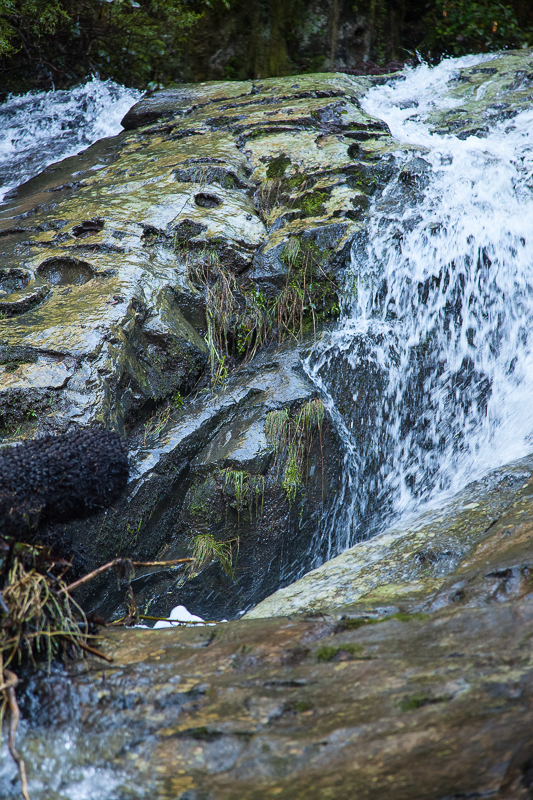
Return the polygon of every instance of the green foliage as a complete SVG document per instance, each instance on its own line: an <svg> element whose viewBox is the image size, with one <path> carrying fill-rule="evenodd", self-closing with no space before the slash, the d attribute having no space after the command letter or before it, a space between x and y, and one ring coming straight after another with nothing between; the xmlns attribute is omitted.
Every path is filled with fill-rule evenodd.
<svg viewBox="0 0 533 800"><path fill-rule="evenodd" d="M54 34L60 25L69 21L69 16L61 0L0 0L0 55L18 50L26 42L24 34L28 37L34 38Z"/></svg>
<svg viewBox="0 0 533 800"><path fill-rule="evenodd" d="M45 67L54 80L62 84L82 79L95 72L130 85L144 85L168 81L176 72L186 33L200 17L206 5L206 0L193 0L192 4L181 0L41 0L0 0L0 55L11 55L10 65L38 73Z"/></svg>
<svg viewBox="0 0 533 800"><path fill-rule="evenodd" d="M429 28L426 43L435 53L461 55L479 51L487 51L512 47L519 47L527 41L527 32L521 29L512 5L494 0L436 0L434 13L427 21Z"/></svg>
<svg viewBox="0 0 533 800"><path fill-rule="evenodd" d="M184 403L184 398L178 390L173 396L171 402L172 405L175 410L180 410L182 407Z"/></svg>
<svg viewBox="0 0 533 800"><path fill-rule="evenodd" d="M306 0L254 0L250 3L231 3L227 0L0 0L0 57L4 71L1 91L22 91L44 85L67 86L94 73L130 85L152 88L174 81L219 79L234 80L321 71L331 69L330 38L339 32L333 20L335 4L330 9L329 33L318 32L316 52L308 43L312 5ZM520 46L533 39L531 3L526 0L406 0L400 3L389 0L355 0L351 9L354 21L362 17L370 48L365 56L381 63L398 58L403 59L419 51L430 57ZM267 166L268 181L283 181L288 191L301 187L307 180L300 172L285 180L289 159L281 155ZM221 72L210 64L218 51L226 49L229 42L236 50ZM343 16L351 11L344 7Z"/></svg>
<svg viewBox="0 0 533 800"><path fill-rule="evenodd" d="M226 489L231 489L235 497L237 510L239 514L244 501L247 496L250 476L248 472L229 469L224 472L224 485Z"/></svg>

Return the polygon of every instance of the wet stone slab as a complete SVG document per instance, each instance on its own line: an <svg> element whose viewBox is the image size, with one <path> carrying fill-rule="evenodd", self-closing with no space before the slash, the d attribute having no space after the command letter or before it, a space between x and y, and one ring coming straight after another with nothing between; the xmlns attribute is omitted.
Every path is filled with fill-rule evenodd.
<svg viewBox="0 0 533 800"><path fill-rule="evenodd" d="M193 630L109 631L101 645L114 663L90 662L70 671L32 679L22 708L29 721L18 744L28 766L31 796L35 800L73 797L85 785L91 785L92 797L201 800L264 800L269 797L350 800L356 797L380 800L392 790L399 800L431 800L448 797L493 797L502 800L528 800L530 793L528 773L533 746L532 661L533 607L530 593L521 599L472 607L445 608L430 615L398 615L363 625L341 612L329 611L316 618L301 617L243 621ZM0 779L8 787L15 768L3 758ZM16 786L5 797L15 797Z"/></svg>

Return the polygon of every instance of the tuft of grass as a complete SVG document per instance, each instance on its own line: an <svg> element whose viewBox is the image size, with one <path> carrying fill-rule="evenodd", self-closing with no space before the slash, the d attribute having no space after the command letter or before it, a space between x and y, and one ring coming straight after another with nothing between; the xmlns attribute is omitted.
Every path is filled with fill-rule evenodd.
<svg viewBox="0 0 533 800"><path fill-rule="evenodd" d="M247 496L250 476L248 472L229 469L224 472L224 486L226 489L230 489L235 496L237 511L239 515Z"/></svg>
<svg viewBox="0 0 533 800"><path fill-rule="evenodd" d="M193 283L203 290L206 308L207 333L205 338L207 342L212 388L223 384L228 375L228 362L233 354L248 360L276 334L280 344L288 337L302 337L305 325L312 324L315 329L318 320L338 313L337 296L338 288L321 267L323 256L313 243L302 245L297 237L292 237L285 245L281 258L287 267L287 277L285 285L277 296L268 297L245 279L223 270L217 252L207 248L199 255L194 267L189 266L189 275Z"/></svg>
<svg viewBox="0 0 533 800"><path fill-rule="evenodd" d="M289 408L284 408L280 410L267 413L265 423L265 435L268 443L273 447L278 454L287 444L290 426Z"/></svg>
<svg viewBox="0 0 533 800"><path fill-rule="evenodd" d="M222 471L223 483L223 491L226 497L234 498L234 505L237 511L238 517L238 525L240 522L240 513L244 506L247 505L249 516L251 521L254 508L257 516L262 515L263 511L265 488L265 478L261 475L252 475L245 471L234 470L229 468Z"/></svg>
<svg viewBox="0 0 533 800"><path fill-rule="evenodd" d="M301 461L299 457L297 445L293 444L288 447L284 476L282 484L284 490L288 501L291 506L294 501L299 491L303 484L302 478Z"/></svg>
<svg viewBox="0 0 533 800"><path fill-rule="evenodd" d="M171 400L171 404L174 409L179 411L182 407L184 403L184 398L178 390L173 396Z"/></svg>
<svg viewBox="0 0 533 800"><path fill-rule="evenodd" d="M222 542L217 542L211 534L201 534L193 538L191 550L194 561L191 568L193 572L197 573L201 569L213 561L218 561L221 567L231 580L236 581L233 563L234 558L233 545L235 542L238 554L238 539Z"/></svg>
<svg viewBox="0 0 533 800"><path fill-rule="evenodd" d="M0 667L5 670L15 658L20 662L27 657L34 663L44 656L48 662L64 653L68 642L75 647L85 642L87 623L84 613L75 601L65 592L58 591L65 586L60 578L52 575L57 563L49 555L45 548L16 543L1 565L0 578L2 588L0 608ZM63 562L59 562L60 568L64 570Z"/></svg>
<svg viewBox="0 0 533 800"><path fill-rule="evenodd" d="M288 502L292 505L304 483L304 476L308 471L307 459L316 433L318 432L320 439L320 446L322 452L322 429L325 416L325 408L321 398L316 398L304 404L296 414L291 415L287 408L267 413L265 424L265 436L269 445L273 447L279 469L283 466L284 474L282 485L285 491Z"/></svg>
<svg viewBox="0 0 533 800"><path fill-rule="evenodd" d="M171 416L172 410L172 406L166 406L161 409L145 423L144 444L146 444L147 437L157 437L162 431L169 421Z"/></svg>

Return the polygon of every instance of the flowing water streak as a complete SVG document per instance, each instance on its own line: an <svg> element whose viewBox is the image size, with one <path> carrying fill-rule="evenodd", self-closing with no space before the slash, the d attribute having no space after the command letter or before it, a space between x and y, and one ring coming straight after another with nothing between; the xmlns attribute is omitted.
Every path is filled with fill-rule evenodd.
<svg viewBox="0 0 533 800"><path fill-rule="evenodd" d="M67 90L28 93L24 95L11 97L0 106L0 202L11 189L36 175L49 165L66 157L74 155L100 139L118 134L122 129L120 122L129 109L142 96L139 91L94 77L84 85Z"/></svg>
<svg viewBox="0 0 533 800"><path fill-rule="evenodd" d="M346 446L344 479L327 526L328 557L384 526L392 517L412 512L423 503L434 503L490 470L533 450L533 236L530 223L533 219L533 110L494 124L485 138L439 135L432 129L430 115L463 104L446 93L458 68L488 60L488 56L446 60L434 69L424 65L408 72L405 81L371 89L361 103L368 113L385 121L400 144L415 146L419 152L404 149L396 155L399 162L423 158L427 185L409 205L406 189L396 175L374 206L366 248L352 248L353 289L338 327L308 358L306 369L326 397L329 409ZM482 99L487 85L478 88L476 100Z"/></svg>

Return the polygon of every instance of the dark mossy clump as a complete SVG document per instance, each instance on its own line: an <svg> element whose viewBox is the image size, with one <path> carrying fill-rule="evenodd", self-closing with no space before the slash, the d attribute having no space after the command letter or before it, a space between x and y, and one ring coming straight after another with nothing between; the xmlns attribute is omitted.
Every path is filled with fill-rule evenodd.
<svg viewBox="0 0 533 800"><path fill-rule="evenodd" d="M364 658L364 647L358 644L349 643L338 645L326 645L319 647L315 654L318 662L326 662L342 660L351 660Z"/></svg>
<svg viewBox="0 0 533 800"><path fill-rule="evenodd" d="M268 164L266 175L267 179L276 179L282 178L291 162L290 158L287 155L283 154L274 159Z"/></svg>
<svg viewBox="0 0 533 800"><path fill-rule="evenodd" d="M22 534L47 519L62 520L85 516L108 505L125 488L129 471L127 453L117 433L100 428L90 429L81 429L59 436L47 436L0 452L0 526L4 534L13 535Z"/></svg>

